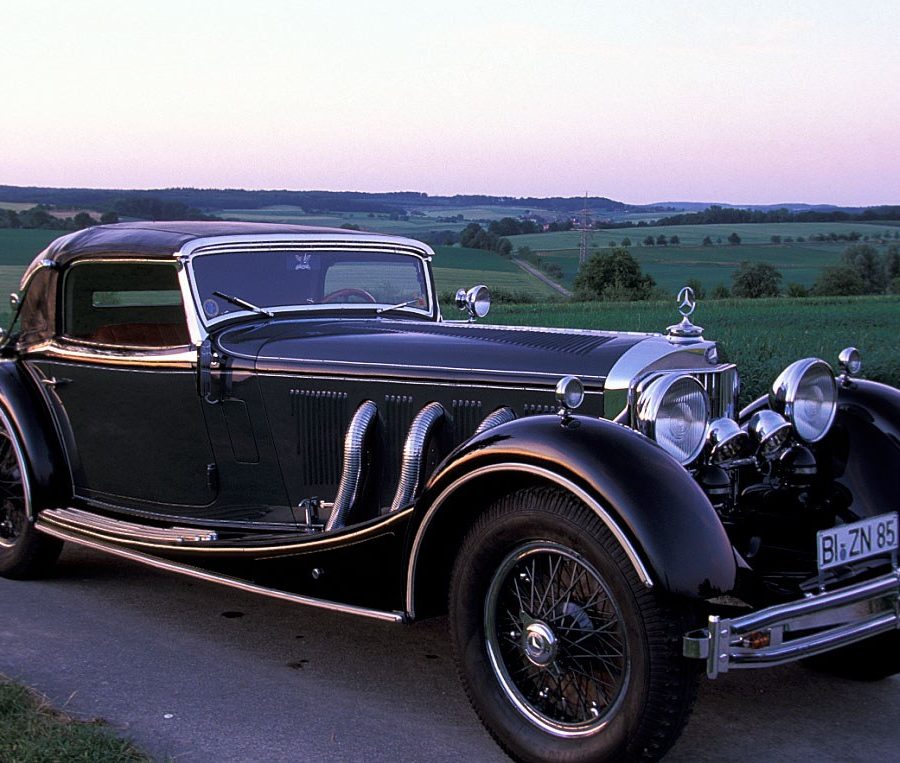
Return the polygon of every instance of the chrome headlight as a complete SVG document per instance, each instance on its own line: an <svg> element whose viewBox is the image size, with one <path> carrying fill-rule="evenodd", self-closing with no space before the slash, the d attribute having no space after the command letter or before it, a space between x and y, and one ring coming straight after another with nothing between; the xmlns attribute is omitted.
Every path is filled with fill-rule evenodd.
<svg viewBox="0 0 900 763"><path fill-rule="evenodd" d="M704 447L709 419L709 404L707 394L700 382L688 374L667 374L653 379L640 394L636 407L636 422L638 430L655 441L667 452L684 465L694 461Z"/></svg>
<svg viewBox="0 0 900 763"><path fill-rule="evenodd" d="M792 425L799 439L807 443L815 443L822 439L828 432L833 422L837 406L837 387L833 372L829 364L822 360L814 358L808 358L791 364L781 373L774 383L770 397L770 404L773 409L785 415Z"/></svg>

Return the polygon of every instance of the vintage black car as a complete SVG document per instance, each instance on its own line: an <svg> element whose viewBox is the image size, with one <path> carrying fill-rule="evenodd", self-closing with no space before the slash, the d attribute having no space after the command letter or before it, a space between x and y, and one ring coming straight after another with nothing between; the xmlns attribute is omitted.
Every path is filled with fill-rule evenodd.
<svg viewBox="0 0 900 763"><path fill-rule="evenodd" d="M281 599L399 623L447 611L458 667L475 710L500 745L516 759L569 761L660 757L676 739L688 717L698 676L810 658L860 678L879 678L900 670L898 536L900 453L900 391L859 378L859 352L842 352L839 375L821 358L798 359L775 380L771 394L739 409L739 373L691 321L693 294L683 289L680 320L663 335L477 325L490 300L484 286L456 295L467 316L452 322L440 314L427 246L412 240L350 231L274 225L178 222L99 226L62 237L36 257L12 299L17 311L0 358L0 574L19 579L47 573L66 542Z"/></svg>

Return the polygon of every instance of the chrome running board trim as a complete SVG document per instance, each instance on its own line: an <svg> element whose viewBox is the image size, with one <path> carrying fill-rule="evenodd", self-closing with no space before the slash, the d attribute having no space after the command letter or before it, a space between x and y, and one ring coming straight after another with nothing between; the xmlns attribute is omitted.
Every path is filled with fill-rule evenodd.
<svg viewBox="0 0 900 763"><path fill-rule="evenodd" d="M41 519L55 525L77 531L97 531L108 535L125 539L152 541L166 541L173 544L208 542L217 540L219 535L214 531L183 527L156 527L112 518L75 508L46 509L41 514Z"/></svg>
<svg viewBox="0 0 900 763"><path fill-rule="evenodd" d="M241 579L215 573L189 565L153 556L107 543L85 538L59 527L44 523L43 518L47 512L43 512L35 525L35 529L46 534L74 544L90 548L159 569L184 575L209 582L216 583L247 592L295 603L347 614L351 614L394 623L401 623L407 621L405 615L399 612L390 612L343 604L301 595L266 587Z"/></svg>

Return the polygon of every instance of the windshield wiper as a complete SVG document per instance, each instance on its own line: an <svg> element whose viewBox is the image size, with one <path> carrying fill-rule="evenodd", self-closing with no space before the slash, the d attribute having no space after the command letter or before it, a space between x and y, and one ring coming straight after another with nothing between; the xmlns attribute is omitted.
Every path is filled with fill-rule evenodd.
<svg viewBox="0 0 900 763"><path fill-rule="evenodd" d="M397 309L410 306L418 302L418 298L417 298L390 306L376 309L376 314L381 314Z"/></svg>
<svg viewBox="0 0 900 763"><path fill-rule="evenodd" d="M271 311L253 304L238 297L218 291L212 291L213 295L221 298L233 304L269 317L274 317L274 313Z"/></svg>

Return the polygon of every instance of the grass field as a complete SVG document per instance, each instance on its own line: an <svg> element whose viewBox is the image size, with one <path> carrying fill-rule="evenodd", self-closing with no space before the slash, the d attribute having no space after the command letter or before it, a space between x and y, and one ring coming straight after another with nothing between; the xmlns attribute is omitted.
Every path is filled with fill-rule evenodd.
<svg viewBox="0 0 900 763"><path fill-rule="evenodd" d="M835 367L838 353L846 346L856 346L862 353L864 377L900 386L900 296L878 297L701 301L693 318L695 323L705 327L705 337L719 342L723 358L738 365L743 384L742 401L746 403L765 392L783 368L795 360L812 356L822 357ZM486 320L495 323L519 325L659 332L678 319L674 301L665 302L615 303L563 303L552 305L496 305Z"/></svg>
<svg viewBox="0 0 900 763"><path fill-rule="evenodd" d="M782 287L794 282L810 287L824 266L835 264L848 244L814 244L751 245L725 246L631 247L630 251L645 272L650 274L661 288L673 293L693 277L709 290L720 283L730 287L732 274L742 261L765 262L774 265L783 275ZM579 266L577 249L541 253L541 257L560 266L564 274L561 282L571 288Z"/></svg>
<svg viewBox="0 0 900 763"><path fill-rule="evenodd" d="M508 291L525 291L540 299L558 296L553 289L524 271L510 261L495 254L481 250L456 247L436 247L433 262L435 279L438 293L454 292L461 287L467 288L482 283L493 289L502 289Z"/></svg>

